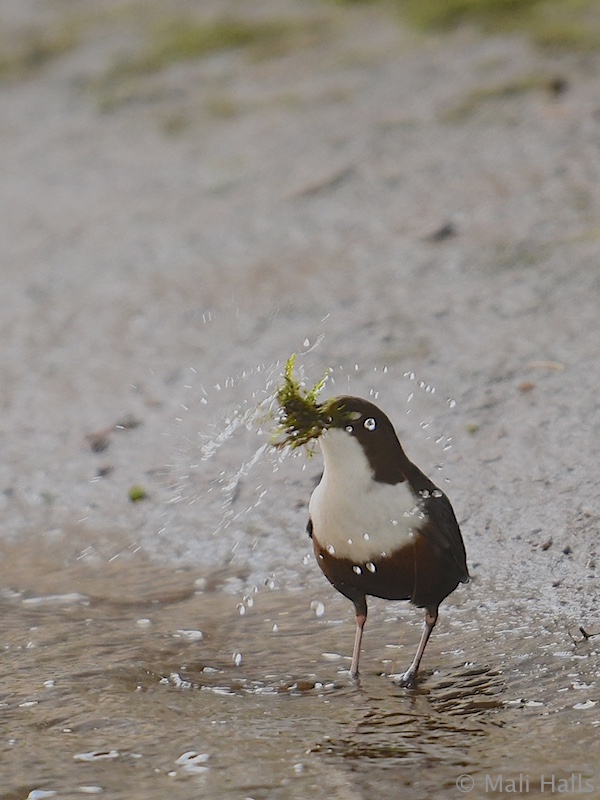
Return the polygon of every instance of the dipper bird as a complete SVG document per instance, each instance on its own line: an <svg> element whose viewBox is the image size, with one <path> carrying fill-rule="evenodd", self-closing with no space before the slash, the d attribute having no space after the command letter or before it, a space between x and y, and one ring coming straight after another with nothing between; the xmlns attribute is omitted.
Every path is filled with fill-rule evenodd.
<svg viewBox="0 0 600 800"><path fill-rule="evenodd" d="M350 673L357 678L363 629L367 618L367 595L392 600L408 600L425 611L425 626L415 657L400 681L403 685L413 685L428 640L437 620L439 604L459 585L469 580L464 544L452 506L446 496L406 455L387 415L371 402L357 397L343 396L328 402L328 408L338 410L319 438L324 460L324 472L310 499L307 532L312 539L317 562L330 583L354 603L357 624Z"/></svg>

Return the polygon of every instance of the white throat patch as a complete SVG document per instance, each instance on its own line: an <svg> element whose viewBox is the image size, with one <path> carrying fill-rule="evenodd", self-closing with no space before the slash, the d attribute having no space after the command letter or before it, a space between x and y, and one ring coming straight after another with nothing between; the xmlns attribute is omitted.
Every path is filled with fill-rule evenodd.
<svg viewBox="0 0 600 800"><path fill-rule="evenodd" d="M412 529L421 526L424 517L419 500L406 481L392 485L375 481L367 458L360 443L349 433L340 429L329 429L320 439L325 468L322 479L310 498L309 511L313 524L313 534L321 546L333 555L362 563L369 562L411 544L413 537Z"/></svg>

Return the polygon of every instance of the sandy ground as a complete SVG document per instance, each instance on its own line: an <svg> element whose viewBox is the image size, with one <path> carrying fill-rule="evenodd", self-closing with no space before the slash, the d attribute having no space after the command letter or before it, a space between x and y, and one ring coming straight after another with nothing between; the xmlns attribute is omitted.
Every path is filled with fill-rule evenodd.
<svg viewBox="0 0 600 800"><path fill-rule="evenodd" d="M600 96L598 55L542 55L520 37L482 37L473 30L420 40L376 6L338 7L309 2L256 2L253 16L308 20L313 26L305 41L268 58L233 49L128 80L102 81L119 58L143 49L147 23L160 13L154 4L94 3L3 2L3 29L16 43L40 27L62 26L78 12L77 45L31 72L0 83L0 220L2 285L0 391L3 455L0 466L1 536L6 540L30 537L61 558L110 557L140 547L163 558L221 567L236 557L247 570L266 575L289 568L303 581L305 502L319 464L293 462L278 476L269 465L246 485L268 489L268 499L220 537L210 537L223 511L224 481L253 455L254 435L199 463L200 447L227 427L226 417L262 398L290 352L313 350L299 359L315 381L327 365L354 394L378 393L378 401L398 423L407 451L431 474L440 462L467 541L473 574L488 574L520 598L563 607L570 622L597 628L597 566L599 422L599 329ZM198 501L178 521L166 510L173 482ZM202 12L245 10L239 3L186 4ZM87 436L107 430L107 450L94 452ZM127 494L138 483L150 497L134 505ZM182 475L197 461L198 485ZM217 503L206 492L216 486Z"/></svg>
<svg viewBox="0 0 600 800"><path fill-rule="evenodd" d="M0 9L0 217L2 298L0 308L0 588L2 797L75 797L98 790L113 798L275 798L399 796L456 798L459 775L467 771L482 796L486 774L546 773L593 777L599 715L597 638L574 645L578 627L598 632L599 416L600 54L541 54L520 37L484 37L473 29L421 39L376 5L267 0L169 3L169 13L229 14L284 21L291 34L276 46L230 49L149 73L122 68L143 51L166 6L149 0L3 0ZM424 687L413 696L380 675L408 661L421 622L415 609L374 602L363 653L364 683L357 690L340 672L353 635L352 609L327 585L310 557L305 528L308 496L320 469L320 459L278 458L267 446L270 421L242 425L273 389L291 352L311 383L333 368L327 391L373 396L395 421L408 454L448 492L461 523L473 579L447 602L426 656ZM209 756L207 776L184 774L190 751ZM134 486L143 487L145 500L129 501Z"/></svg>

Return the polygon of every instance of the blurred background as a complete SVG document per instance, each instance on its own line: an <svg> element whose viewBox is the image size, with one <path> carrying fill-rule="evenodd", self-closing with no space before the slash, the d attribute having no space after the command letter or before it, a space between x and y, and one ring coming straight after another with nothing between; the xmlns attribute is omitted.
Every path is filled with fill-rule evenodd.
<svg viewBox="0 0 600 800"><path fill-rule="evenodd" d="M0 694L10 725L5 744L10 773L2 799L48 790L69 798L85 785L119 796L163 797L171 777L181 796L308 796L326 786L331 796L367 796L376 777L383 798L410 784L413 796L455 796L467 728L457 722L458 751L431 737L449 703L444 682L470 659L485 678L458 677L463 711L480 691L496 694L492 667L512 676L490 707L519 732L489 745L488 721L477 719L495 770L519 757L546 770L548 751L523 749L527 733L539 726L538 742L554 742L554 718L566 729L561 770L584 770L597 715L597 659L589 633L598 629L597 568L599 418L600 2L589 0L411 0L336 2L324 0L3 0L0 10L0 333L0 603L8 678ZM400 729L382 710L379 728L345 730L358 707L405 702L399 689L391 700L378 683L360 701L347 687L337 692L337 670L350 647L353 614L317 571L304 533L308 498L320 471L320 458L280 458L269 446L269 401L291 352L311 386L331 367L326 394L342 391L374 398L395 422L408 454L449 493L461 523L474 580L447 608L455 648L432 644L431 663L444 669L419 708L429 727ZM179 696L182 680L207 687L207 666L225 694L287 691L301 673L308 701L296 711L241 705L223 712L217 691L205 713L206 691ZM421 616L384 604L375 613L365 661L373 677L402 628L417 639ZM264 768L254 776L256 725L262 719L269 749L288 714L308 721L304 739L294 729L281 747L262 751ZM237 715L241 757L219 761L214 722ZM322 740L322 703L339 703L326 736L339 763L302 755L328 751ZM405 732L424 740L423 748L402 750ZM515 625L534 618L541 641ZM482 787L483 751L476 751L476 787ZM433 759L438 767L423 784L419 768ZM190 733L203 713L207 727L199 741ZM135 691L154 697L136 706ZM330 681L332 696L313 689ZM344 765L361 774L353 784Z"/></svg>

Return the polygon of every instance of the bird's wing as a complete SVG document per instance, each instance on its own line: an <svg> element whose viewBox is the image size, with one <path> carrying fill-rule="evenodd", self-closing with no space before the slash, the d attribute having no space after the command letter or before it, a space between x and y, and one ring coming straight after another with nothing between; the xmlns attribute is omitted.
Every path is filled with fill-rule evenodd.
<svg viewBox="0 0 600 800"><path fill-rule="evenodd" d="M461 581L466 582L469 577L464 544L458 523L451 504L445 494L423 473L412 462L407 477L414 492L423 498L423 510L427 517L427 521L420 531L440 552L444 554L459 572Z"/></svg>

